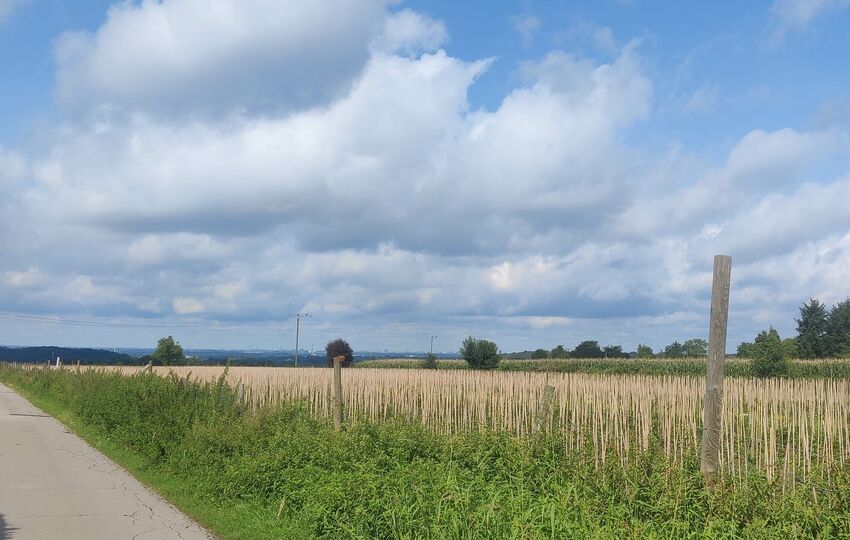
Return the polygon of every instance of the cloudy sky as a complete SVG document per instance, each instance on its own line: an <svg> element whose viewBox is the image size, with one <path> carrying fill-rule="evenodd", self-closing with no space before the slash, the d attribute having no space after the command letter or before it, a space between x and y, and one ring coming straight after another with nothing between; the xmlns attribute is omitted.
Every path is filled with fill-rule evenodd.
<svg viewBox="0 0 850 540"><path fill-rule="evenodd" d="M355 349L424 350L433 334L439 350L454 350L467 334L493 339L504 350L568 346L587 338L632 348L706 336L713 254L733 256L729 347L771 325L792 336L797 307L811 296L833 304L850 293L850 0L779 0L759 2L652 2L641 0L455 2L360 0L192 0L130 1L0 0L0 343L151 347L159 336L171 333L188 347L293 347L293 312L309 312L301 343L318 347L334 336L348 337Z"/></svg>

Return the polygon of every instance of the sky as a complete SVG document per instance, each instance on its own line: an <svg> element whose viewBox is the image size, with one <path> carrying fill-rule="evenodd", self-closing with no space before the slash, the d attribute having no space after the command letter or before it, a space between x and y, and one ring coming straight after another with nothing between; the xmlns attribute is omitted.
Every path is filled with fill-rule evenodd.
<svg viewBox="0 0 850 540"><path fill-rule="evenodd" d="M812 296L832 305L850 294L850 0L788 0L693 3L637 0L551 1L190 0L130 1L0 0L0 345L149 346L168 333L188 347L292 349L296 312L312 315L302 322L301 345L318 348L331 339L344 336L356 350L426 350L432 335L438 351L456 351L464 335L491 339L505 351L574 346L585 338L634 349L707 336L713 255L733 256L728 349L772 325L785 337L794 335L799 306Z"/></svg>

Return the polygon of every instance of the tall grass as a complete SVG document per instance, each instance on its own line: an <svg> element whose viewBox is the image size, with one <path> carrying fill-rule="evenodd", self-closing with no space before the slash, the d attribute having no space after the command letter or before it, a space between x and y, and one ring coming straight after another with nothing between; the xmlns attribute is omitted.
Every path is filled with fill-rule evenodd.
<svg viewBox="0 0 850 540"><path fill-rule="evenodd" d="M350 421L380 422L392 418L415 420L438 434L503 431L522 438L532 433L546 385L554 386L555 394L543 429L562 438L565 453L590 450L597 468L612 460L628 466L655 447L672 463L681 463L699 451L705 379L698 377L519 372L496 372L368 369L343 372L343 402ZM850 460L850 381L822 379L773 379L729 378L725 380L721 456L722 473L732 479L744 477L752 470L791 486L813 474L829 477ZM288 369L234 367L225 376L230 386L244 385L244 400L254 408L304 402L314 418L329 418L332 413L332 370L317 368ZM157 367L156 373L213 382L223 374L223 367ZM114 368L129 375L139 368Z"/></svg>
<svg viewBox="0 0 850 540"><path fill-rule="evenodd" d="M746 446L753 436L753 449L727 446L725 451L743 459L726 461L727 476L716 491L703 489L690 430L699 428L698 416L687 411L699 407L699 378L551 375L548 382L558 389L548 430L527 437L529 412L547 379L539 374L446 372L437 377L411 371L346 370L343 374L349 408L361 402L372 405L339 433L323 418L330 370L231 369L226 375L231 384L248 384L247 403L221 377L223 370L179 369L167 376L125 376L96 369L13 369L0 365L0 379L40 400L96 440L106 440L140 458L144 468L178 480L204 508L226 509L233 519L215 529L227 538L459 538L850 538L850 468L840 462L839 434L848 420L827 409L846 407L846 387L825 381L813 386L751 381L727 387L727 405L733 418L748 410L741 423L727 422L726 438ZM777 482L784 467L784 447L798 448L796 464L789 456L788 474L798 473L795 482ZM400 418L415 410L420 415L445 420L426 428L422 417ZM313 398L290 404L298 388ZM834 461L834 470L827 475L820 458ZM484 407L471 407L474 398L486 398ZM788 441L780 427L795 426ZM482 422L501 431L478 427Z"/></svg>

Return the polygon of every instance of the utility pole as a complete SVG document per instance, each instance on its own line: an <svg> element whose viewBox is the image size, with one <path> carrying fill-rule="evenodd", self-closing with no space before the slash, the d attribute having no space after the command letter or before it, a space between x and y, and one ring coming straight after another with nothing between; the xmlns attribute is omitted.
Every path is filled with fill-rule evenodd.
<svg viewBox="0 0 850 540"><path fill-rule="evenodd" d="M431 336L430 337L430 354L433 355L433 345L434 339L435 339L439 336L435 336L433 335Z"/></svg>
<svg viewBox="0 0 850 540"><path fill-rule="evenodd" d="M297 367L298 357L299 342L300 330L300 319L310 317L310 314L304 313L305 314L297 313L293 315L296 319L296 342L295 347L294 366Z"/></svg>

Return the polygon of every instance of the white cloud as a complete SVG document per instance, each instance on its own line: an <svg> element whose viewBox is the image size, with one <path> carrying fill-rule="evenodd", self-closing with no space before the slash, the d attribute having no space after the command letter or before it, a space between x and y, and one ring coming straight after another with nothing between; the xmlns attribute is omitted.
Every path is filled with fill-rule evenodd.
<svg viewBox="0 0 850 540"><path fill-rule="evenodd" d="M208 235L201 235L186 233L178 233L176 234L147 234L135 240L128 246L127 251L128 260L133 263L146 266L153 266L167 264L183 264L206 260L217 260L228 256L231 251L225 244Z"/></svg>
<svg viewBox="0 0 850 540"><path fill-rule="evenodd" d="M530 13L524 13L513 17L513 22L516 30L520 35L524 47L530 47L533 42L535 34L539 31L541 24L540 18Z"/></svg>
<svg viewBox="0 0 850 540"><path fill-rule="evenodd" d="M25 271L8 271L4 273L4 281L8 286L17 288L22 287L29 287L38 284L41 280L41 273L35 268L31 268Z"/></svg>
<svg viewBox="0 0 850 540"><path fill-rule="evenodd" d="M788 31L800 31L808 28L815 19L831 11L843 10L850 6L850 0L774 0L770 7L770 14L774 28L769 40L773 45L780 41Z"/></svg>
<svg viewBox="0 0 850 540"><path fill-rule="evenodd" d="M25 3L26 0L0 0L0 24L2 24L8 19L9 19L16 9Z"/></svg>
<svg viewBox="0 0 850 540"><path fill-rule="evenodd" d="M226 114L243 111L278 111L325 102L342 94L368 59L368 45L379 28L384 15L385 0L353 0L302 2L270 0L224 0L212 3L201 0L165 0L161 2L118 3L109 8L105 21L95 33L70 32L60 36L55 49L59 98L70 108L104 106L178 114Z"/></svg>
<svg viewBox="0 0 850 540"><path fill-rule="evenodd" d="M718 92L715 89L707 87L702 87L693 92L687 99L684 106L685 111L691 113L702 113L710 110L715 107L719 100Z"/></svg>
<svg viewBox="0 0 850 540"><path fill-rule="evenodd" d="M172 300L172 306L175 312L179 314L193 314L203 312L205 309L204 304L197 299L185 297L177 297Z"/></svg>
<svg viewBox="0 0 850 540"><path fill-rule="evenodd" d="M0 244L9 257L0 258L0 303L20 310L164 318L186 316L272 328L276 337L287 314L306 310L316 317L304 328L318 342L329 334L367 336L371 345L408 347L420 334L438 333L447 344L468 334L499 336L500 343L573 344L582 339L657 344L704 334L713 253L730 251L735 258L732 340L747 337L769 317L816 293L833 300L845 293L849 223L841 203L850 197L850 181L841 169L848 144L842 130L752 129L718 150L686 152L677 146L660 156L643 139L643 123L653 115L653 84L636 42L619 47L610 30L600 27L585 36L611 60L593 60L573 51L554 50L518 67L518 84L493 107L473 109L466 96L493 60L456 58L440 48L447 40L444 24L407 9L389 14L382 3L367 4L357 21L335 20L356 7L331 10L313 5L279 12L276 4L262 14L240 12L256 4L227 3L196 16L194 0L118 4L97 33L63 38L58 89L83 114L66 116L41 155L26 156L0 148ZM290 51L266 66L292 71L328 52L330 24L364 56L346 60L344 75L328 72L292 85L310 99L280 94L256 63L244 68L241 90L227 85L212 98L204 87L234 75L233 66L268 44ZM706 110L717 99L710 87L689 97L692 109ZM141 36L175 31L174 39L156 42L147 59ZM271 35L270 27L305 26L290 36ZM139 72L122 65L121 57L134 60ZM208 106L229 114L199 115ZM206 38L217 32L224 34L221 45Z"/></svg>
<svg viewBox="0 0 850 540"><path fill-rule="evenodd" d="M415 56L423 52L433 52L448 42L448 34L443 23L409 9L405 9L387 16L384 22L383 28L372 44L373 49L388 54L399 53L408 56Z"/></svg>

